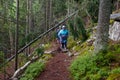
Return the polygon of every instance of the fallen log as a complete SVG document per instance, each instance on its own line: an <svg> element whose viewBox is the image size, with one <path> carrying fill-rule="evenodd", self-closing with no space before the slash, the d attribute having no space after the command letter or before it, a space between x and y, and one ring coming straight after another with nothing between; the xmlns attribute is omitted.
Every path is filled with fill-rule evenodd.
<svg viewBox="0 0 120 80"><path fill-rule="evenodd" d="M120 13L114 13L116 14L111 14L110 17L110 19L120 22Z"/></svg>

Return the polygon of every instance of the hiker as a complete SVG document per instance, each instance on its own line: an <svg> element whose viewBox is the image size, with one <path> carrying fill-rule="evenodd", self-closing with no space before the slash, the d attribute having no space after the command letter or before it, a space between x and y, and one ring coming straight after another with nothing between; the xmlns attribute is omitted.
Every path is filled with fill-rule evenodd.
<svg viewBox="0 0 120 80"><path fill-rule="evenodd" d="M56 39L57 43L60 43L60 39L58 35L59 31L61 30L61 26L60 25L56 32Z"/></svg>
<svg viewBox="0 0 120 80"><path fill-rule="evenodd" d="M61 50L67 50L67 42L68 34L68 30L67 30L65 25L63 25L61 30L59 31L58 35L60 40L61 46Z"/></svg>

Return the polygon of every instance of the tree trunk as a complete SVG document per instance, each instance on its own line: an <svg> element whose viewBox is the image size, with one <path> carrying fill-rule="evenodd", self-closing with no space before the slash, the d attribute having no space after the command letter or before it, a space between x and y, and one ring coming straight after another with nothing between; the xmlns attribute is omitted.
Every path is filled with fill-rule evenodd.
<svg viewBox="0 0 120 80"><path fill-rule="evenodd" d="M29 33L34 32L33 22L33 18L32 9L32 4L33 0L29 0Z"/></svg>
<svg viewBox="0 0 120 80"><path fill-rule="evenodd" d="M52 0L50 0L50 4L49 2L50 6L50 9L49 16L50 14L49 19L49 29L51 27L52 19Z"/></svg>
<svg viewBox="0 0 120 80"><path fill-rule="evenodd" d="M67 12L67 16L70 15L70 0L68 0L67 3L67 9L68 7Z"/></svg>
<svg viewBox="0 0 120 80"><path fill-rule="evenodd" d="M27 9L26 22L26 34L25 32L26 40L26 46L28 42L27 40L27 37L29 33L29 0L27 0ZM25 49L25 55L28 56L29 51L29 47Z"/></svg>
<svg viewBox="0 0 120 80"><path fill-rule="evenodd" d="M33 33L34 33L34 28L33 23L32 19L33 21L32 10L32 4L33 0L29 0L27 1L28 7L28 18L27 16L28 20L28 29L26 29L28 34ZM31 48L30 45L27 49L27 54L28 56L31 52ZM34 36L30 36L33 38L29 38L32 39L34 38L32 37ZM31 40L29 40L29 41L30 41ZM27 40L27 42L28 42L28 41Z"/></svg>
<svg viewBox="0 0 120 80"><path fill-rule="evenodd" d="M109 27L110 14L111 10L111 0L100 0L99 12L99 16L97 30L96 34L95 47L95 52L98 53L98 52L106 50L108 45L108 41L109 33L108 35Z"/></svg>
<svg viewBox="0 0 120 80"><path fill-rule="evenodd" d="M46 0L45 1L45 32L48 28L47 21L47 5L48 1Z"/></svg>
<svg viewBox="0 0 120 80"><path fill-rule="evenodd" d="M45 7L44 5L45 9L45 31L49 29L51 25L52 21L52 0L45 0ZM45 42L49 40L50 39L49 35L50 37L50 33L47 37L46 35L47 40L44 40Z"/></svg>
<svg viewBox="0 0 120 80"><path fill-rule="evenodd" d="M17 70L18 66L18 36L19 24L19 0L16 0L16 7L17 5L16 10L16 18L17 22L16 20L16 26L15 39L15 72Z"/></svg>
<svg viewBox="0 0 120 80"><path fill-rule="evenodd" d="M11 49L9 50L11 51L10 55L13 55L14 49L14 43L13 36L11 30L9 30L9 34L10 42Z"/></svg>

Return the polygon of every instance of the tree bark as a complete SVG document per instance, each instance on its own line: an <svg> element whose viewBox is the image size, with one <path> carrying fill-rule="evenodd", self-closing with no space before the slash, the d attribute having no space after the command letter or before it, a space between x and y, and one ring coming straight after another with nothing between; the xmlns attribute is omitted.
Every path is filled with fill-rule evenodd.
<svg viewBox="0 0 120 80"><path fill-rule="evenodd" d="M27 0L27 9L26 22L26 30L25 34L26 38L26 46L28 42L27 40L27 37L29 33L29 0ZM28 56L29 51L29 47L25 49L25 55Z"/></svg>
<svg viewBox="0 0 120 80"><path fill-rule="evenodd" d="M52 0L45 0L45 7L44 5L45 9L45 31L46 31L50 28L52 21ZM48 36L52 35L50 33L49 35L45 37L48 38L44 40L45 42L49 40L51 38Z"/></svg>
<svg viewBox="0 0 120 80"><path fill-rule="evenodd" d="M14 47L14 43L13 36L11 30L9 30L9 34L10 42L11 49L9 50L11 51L10 55L13 55Z"/></svg>
<svg viewBox="0 0 120 80"><path fill-rule="evenodd" d="M29 33L34 32L33 22L33 18L32 9L32 4L33 0L29 0Z"/></svg>
<svg viewBox="0 0 120 80"><path fill-rule="evenodd" d="M16 0L16 7L17 5L16 10L16 17L17 23L16 21L16 26L15 39L15 72L17 70L18 66L18 36L19 24L19 0Z"/></svg>
<svg viewBox="0 0 120 80"><path fill-rule="evenodd" d="M95 47L95 52L98 53L98 52L106 50L108 45L108 41L109 33L108 35L109 28L109 24L111 9L111 0L100 0L99 12L99 16L97 30L96 34Z"/></svg>

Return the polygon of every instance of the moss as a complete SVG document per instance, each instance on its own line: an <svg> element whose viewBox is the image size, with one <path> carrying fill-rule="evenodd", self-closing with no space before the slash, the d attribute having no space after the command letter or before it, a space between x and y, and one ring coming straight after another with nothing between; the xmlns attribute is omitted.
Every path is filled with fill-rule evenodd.
<svg viewBox="0 0 120 80"><path fill-rule="evenodd" d="M50 54L45 54L39 59L46 62L47 61L51 58L52 58L52 55Z"/></svg>
<svg viewBox="0 0 120 80"><path fill-rule="evenodd" d="M98 74L92 74L88 75L86 80L100 80L101 76Z"/></svg>
<svg viewBox="0 0 120 80"><path fill-rule="evenodd" d="M49 44L45 44L44 47L45 50L51 47L52 46L48 43Z"/></svg>
<svg viewBox="0 0 120 80"><path fill-rule="evenodd" d="M116 68L111 71L111 74L120 74L120 67L118 68Z"/></svg>
<svg viewBox="0 0 120 80"><path fill-rule="evenodd" d="M94 48L94 46L89 46L88 47L87 42L84 43L80 45L78 45L74 47L74 51L81 53L80 54L80 55L89 53L93 52Z"/></svg>
<svg viewBox="0 0 120 80"><path fill-rule="evenodd" d="M112 69L110 65L110 64L115 63L113 64L117 63L120 63L119 58L120 60L119 56L116 56L119 54L117 53L118 51L119 48L115 48L119 46L118 45L113 47L114 49L114 51L116 54L113 54L113 49L111 52L111 50L107 50L109 51L104 53L100 52L99 54L95 55L94 54L92 51L93 51L94 47L92 46L87 46L85 42L84 44L82 44L79 48L80 50L78 51L82 52L82 55L79 55L79 57L73 61L70 67L70 71L72 76L74 79L75 80L81 80L79 79L84 80L103 80L107 79L107 78L110 74L114 72L114 73L118 73L120 70L115 68L119 67L120 66L116 66ZM76 48L78 48L77 46ZM83 53L82 51L83 49ZM114 69L116 70L113 70Z"/></svg>
<svg viewBox="0 0 120 80"><path fill-rule="evenodd" d="M107 80L119 80L120 79L120 74L114 74L110 75L107 79ZM118 79L118 78L119 78L119 79Z"/></svg>
<svg viewBox="0 0 120 80"><path fill-rule="evenodd" d="M113 24L114 22L114 20L110 20L110 24Z"/></svg>

